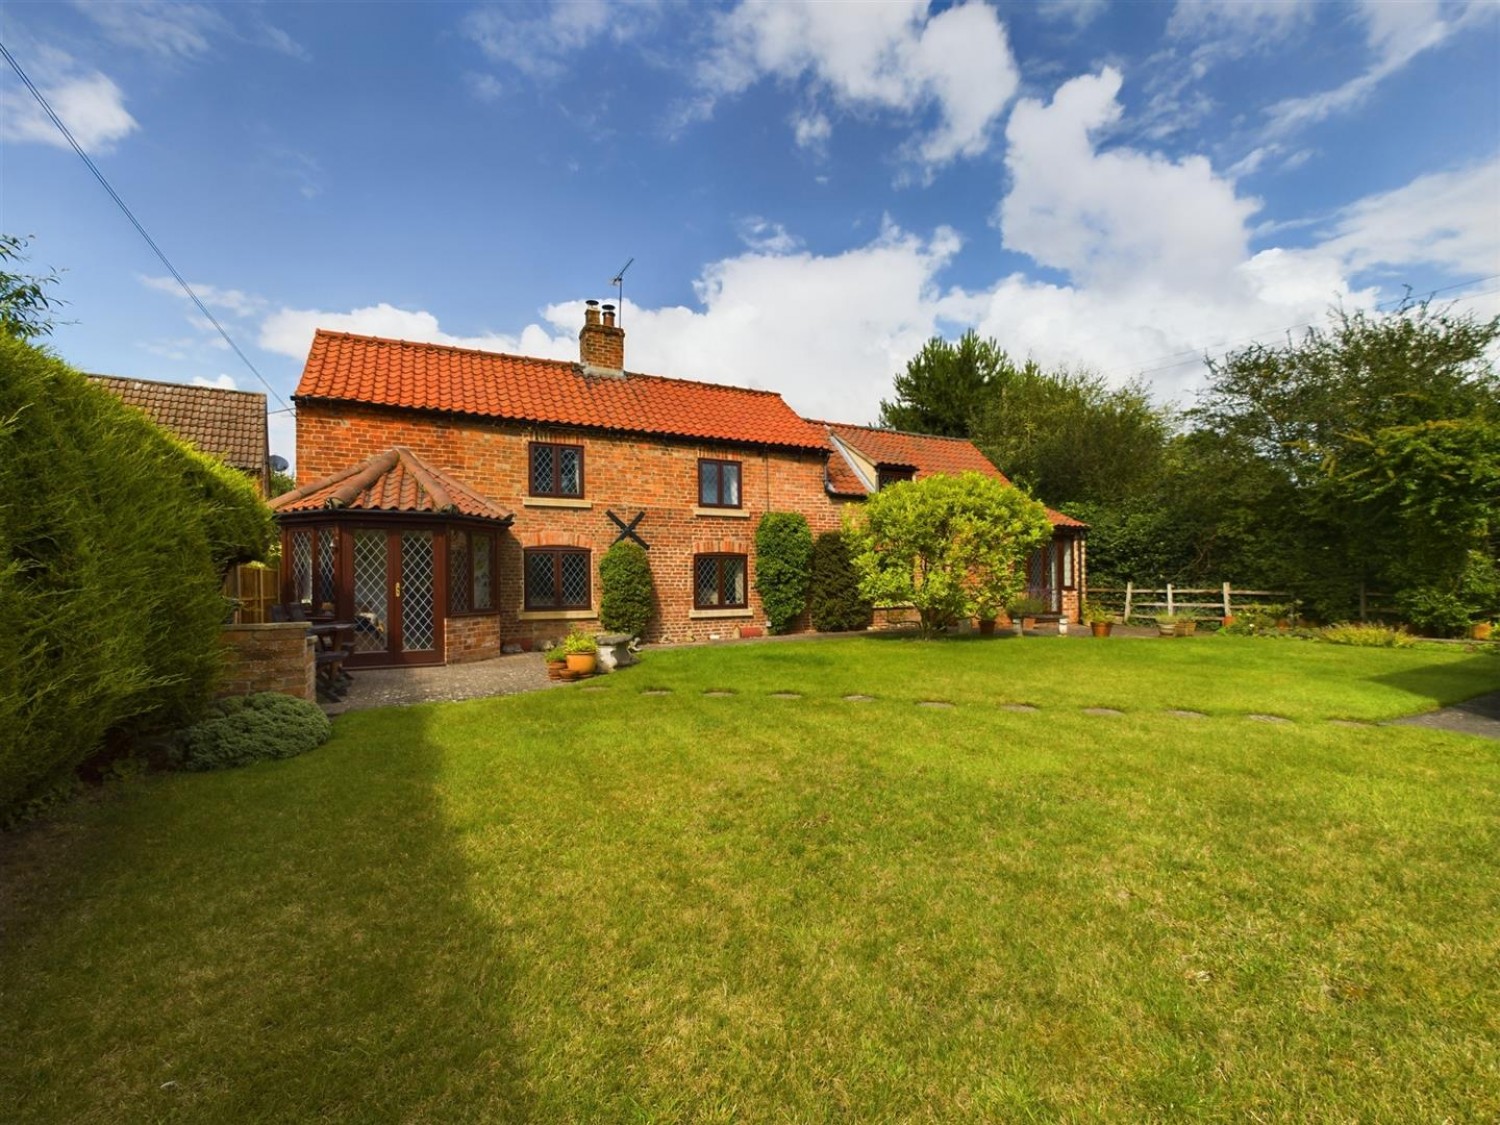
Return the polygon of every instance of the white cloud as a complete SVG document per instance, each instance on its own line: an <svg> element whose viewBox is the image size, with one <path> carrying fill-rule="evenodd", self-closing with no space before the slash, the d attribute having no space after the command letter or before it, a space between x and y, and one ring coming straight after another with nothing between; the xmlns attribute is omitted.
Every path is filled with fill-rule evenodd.
<svg viewBox="0 0 1500 1125"><path fill-rule="evenodd" d="M1473 0L1458 4L1432 0L1363 0L1358 10L1365 25L1367 47L1374 58L1368 69L1336 87L1303 96L1285 99L1269 107L1270 131L1274 134L1284 134L1360 106L1383 81L1402 70L1417 56L1444 43L1461 28L1493 15L1498 10L1491 1Z"/></svg>
<svg viewBox="0 0 1500 1125"><path fill-rule="evenodd" d="M826 114L816 111L794 114L792 121L795 141L798 147L818 151L825 147L832 134L832 125Z"/></svg>
<svg viewBox="0 0 1500 1125"><path fill-rule="evenodd" d="M554 0L539 7L502 4L478 7L463 20L462 30L489 58L537 78L553 79L564 73L566 58L605 37L619 44L633 38L651 24L660 6L658 0L634 0L612 3L601 0Z"/></svg>
<svg viewBox="0 0 1500 1125"><path fill-rule="evenodd" d="M1109 0L1038 0L1037 6L1038 12L1044 19L1070 22L1080 30L1092 23L1108 6Z"/></svg>
<svg viewBox="0 0 1500 1125"><path fill-rule="evenodd" d="M168 58L193 58L208 51L210 35L226 31L227 25L220 14L202 4L165 2L161 0L115 0L111 2L87 2L75 0L75 7L92 19L113 43Z"/></svg>
<svg viewBox="0 0 1500 1125"><path fill-rule="evenodd" d="M930 169L985 150L991 128L1015 92L1020 78L1005 31L994 10L980 0L971 0L931 15L928 0L906 0L855 7L804 0L758 3L744 1L716 21L716 47L699 66L698 82L707 97L693 109L699 117L711 111L713 98L738 94L766 77L807 86L815 97L852 112L893 111L910 118L935 112L938 124L912 139L909 155ZM827 115L805 114L795 120L799 144L827 138Z"/></svg>
<svg viewBox="0 0 1500 1125"><path fill-rule="evenodd" d="M801 240L789 233L783 225L760 216L747 216L737 223L737 232L742 242L753 251L774 254L787 254L801 247Z"/></svg>
<svg viewBox="0 0 1500 1125"><path fill-rule="evenodd" d="M239 389L234 377L226 373L222 373L213 379L202 376L196 376L192 378L191 385L210 388L230 390Z"/></svg>
<svg viewBox="0 0 1500 1125"><path fill-rule="evenodd" d="M44 49L32 77L59 118L65 123L81 147L89 153L108 153L119 141L140 127L124 106L124 95L114 81L100 71L83 71L65 52ZM68 142L26 88L9 81L0 91L0 138L10 142L32 142L68 149Z"/></svg>
<svg viewBox="0 0 1500 1125"><path fill-rule="evenodd" d="M1190 286L1219 284L1246 255L1246 221L1259 204L1236 196L1232 182L1216 177L1206 157L1192 156L1177 162L1129 148L1099 149L1092 138L1118 121L1122 110L1116 98L1123 80L1117 71L1107 68L1099 74L1075 78L1059 88L1049 105L1028 98L1016 105L1007 128L1007 166L1014 182L997 215L1006 246L1026 254L1042 265L1066 271L1079 282L1112 290L1154 284Z"/></svg>
<svg viewBox="0 0 1500 1125"><path fill-rule="evenodd" d="M257 342L261 348L300 360L305 359L317 328L385 337L445 344L483 350L561 358L575 358L577 351L576 339L565 344L553 339L540 327L532 325L516 336L494 333L471 336L454 335L441 330L437 317L428 312L407 310L383 303L342 313L308 309L280 308L271 313L261 324Z"/></svg>
<svg viewBox="0 0 1500 1125"><path fill-rule="evenodd" d="M1457 275L1486 278L1500 273L1500 156L1464 169L1425 175L1400 188L1363 199L1340 211L1322 248L1339 256L1351 270L1365 270L1380 266L1395 267L1419 263L1435 266Z"/></svg>
<svg viewBox="0 0 1500 1125"><path fill-rule="evenodd" d="M1224 54L1239 54L1261 49L1304 26L1313 17L1315 5L1311 0L1178 0L1168 22L1168 34L1175 38L1193 38L1216 41Z"/></svg>
<svg viewBox="0 0 1500 1125"><path fill-rule="evenodd" d="M263 310L267 304L263 299L236 289L224 289L204 283L190 283L193 290L206 306L212 309L224 310L240 317L250 316ZM175 279L169 276L151 276L141 275L138 279L147 287L176 297L186 302L190 300Z"/></svg>

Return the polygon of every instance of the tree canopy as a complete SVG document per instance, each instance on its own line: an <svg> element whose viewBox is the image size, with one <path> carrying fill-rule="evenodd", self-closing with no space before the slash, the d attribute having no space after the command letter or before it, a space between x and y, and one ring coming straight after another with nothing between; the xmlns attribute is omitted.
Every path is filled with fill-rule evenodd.
<svg viewBox="0 0 1500 1125"><path fill-rule="evenodd" d="M993 339L982 339L970 330L955 343L934 336L894 379L895 398L881 402L880 424L888 428L955 437L970 437L975 418L984 407L989 391L1010 367L1010 359Z"/></svg>

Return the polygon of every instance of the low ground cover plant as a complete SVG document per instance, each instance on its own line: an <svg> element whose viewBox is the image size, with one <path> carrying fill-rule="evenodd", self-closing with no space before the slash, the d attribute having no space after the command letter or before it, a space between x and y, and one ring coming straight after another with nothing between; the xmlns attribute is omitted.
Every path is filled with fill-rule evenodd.
<svg viewBox="0 0 1500 1125"><path fill-rule="evenodd" d="M259 761L291 758L319 747L331 734L331 722L316 704L284 694L267 692L219 700L212 705L206 718L176 734L170 758L174 767L189 771L206 771L244 766Z"/></svg>
<svg viewBox="0 0 1500 1125"><path fill-rule="evenodd" d="M1320 631L1319 638L1330 643L1362 647L1393 648L1408 648L1417 644L1417 639L1400 630L1380 625L1370 624L1344 623L1325 627Z"/></svg>

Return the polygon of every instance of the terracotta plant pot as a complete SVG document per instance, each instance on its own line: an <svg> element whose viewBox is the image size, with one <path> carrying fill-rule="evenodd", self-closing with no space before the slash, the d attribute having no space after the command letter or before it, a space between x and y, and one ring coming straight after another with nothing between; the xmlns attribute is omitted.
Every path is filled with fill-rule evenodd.
<svg viewBox="0 0 1500 1125"><path fill-rule="evenodd" d="M546 666L549 679L554 680L562 679L561 674L566 668L566 665L564 661L547 661Z"/></svg>
<svg viewBox="0 0 1500 1125"><path fill-rule="evenodd" d="M1028 630L1034 630L1037 622L1035 617L1025 617L1023 620L1023 629Z"/></svg>
<svg viewBox="0 0 1500 1125"><path fill-rule="evenodd" d="M567 670L576 674L574 676L585 676L594 674L597 666L597 655L590 653L583 654L568 654L567 659Z"/></svg>
<svg viewBox="0 0 1500 1125"><path fill-rule="evenodd" d="M1158 633L1160 637L1174 637L1179 635L1178 630L1178 625L1175 623L1157 623Z"/></svg>
<svg viewBox="0 0 1500 1125"><path fill-rule="evenodd" d="M571 682L580 678L580 673L564 665L560 669L558 679L567 682Z"/></svg>
<svg viewBox="0 0 1500 1125"><path fill-rule="evenodd" d="M1112 627L1112 623L1108 622L1096 622L1089 624L1093 637L1103 638L1111 635Z"/></svg>
<svg viewBox="0 0 1500 1125"><path fill-rule="evenodd" d="M1224 627L1228 627L1234 624L1235 619L1235 615L1226 615L1221 618L1221 625Z"/></svg>
<svg viewBox="0 0 1500 1125"><path fill-rule="evenodd" d="M1189 619L1178 623L1177 636L1193 636L1196 632L1196 620Z"/></svg>
<svg viewBox="0 0 1500 1125"><path fill-rule="evenodd" d="M978 631L981 637L993 637L997 622L993 619L979 619L978 624Z"/></svg>
<svg viewBox="0 0 1500 1125"><path fill-rule="evenodd" d="M1482 641L1491 639L1493 628L1492 623L1488 622L1478 622L1471 624L1469 631L1470 639Z"/></svg>

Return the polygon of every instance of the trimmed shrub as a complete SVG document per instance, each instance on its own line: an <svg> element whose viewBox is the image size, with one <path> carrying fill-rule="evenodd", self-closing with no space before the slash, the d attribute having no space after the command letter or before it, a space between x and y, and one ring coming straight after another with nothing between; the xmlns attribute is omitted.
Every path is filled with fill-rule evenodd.
<svg viewBox="0 0 1500 1125"><path fill-rule="evenodd" d="M648 554L639 544L626 540L616 543L605 553L599 564L601 591L600 620L604 631L639 636L645 632L653 611L653 582Z"/></svg>
<svg viewBox="0 0 1500 1125"><path fill-rule="evenodd" d="M790 629L807 604L813 549L812 535L805 517L799 513L767 512L760 519L756 534L756 587L773 633L783 633Z"/></svg>
<svg viewBox="0 0 1500 1125"><path fill-rule="evenodd" d="M812 555L810 607L813 628L821 632L865 630L873 619L873 606L859 594L859 573L854 567L848 543L841 532L829 531L819 535L815 541Z"/></svg>
<svg viewBox="0 0 1500 1125"><path fill-rule="evenodd" d="M228 565L264 556L271 531L270 514L247 477L197 453L42 349L0 335L0 813L57 784L100 746L107 732L170 729L198 718L221 667L219 632L229 608L219 590Z"/></svg>
<svg viewBox="0 0 1500 1125"><path fill-rule="evenodd" d="M316 704L287 695L267 692L221 700L210 706L210 716L177 734L172 762L179 768L191 771L205 771L243 766L258 761L295 757L321 745L331 733L331 722Z"/></svg>

